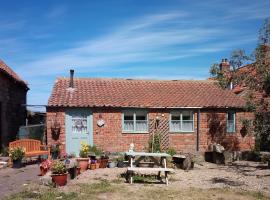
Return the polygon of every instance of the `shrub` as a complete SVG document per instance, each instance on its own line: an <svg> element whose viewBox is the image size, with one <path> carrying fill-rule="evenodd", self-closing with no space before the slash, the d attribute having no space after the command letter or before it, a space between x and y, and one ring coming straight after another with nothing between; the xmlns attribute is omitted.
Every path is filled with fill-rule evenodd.
<svg viewBox="0 0 270 200"><path fill-rule="evenodd" d="M172 147L170 147L167 151L166 153L172 156L176 154L177 153L175 149Z"/></svg>

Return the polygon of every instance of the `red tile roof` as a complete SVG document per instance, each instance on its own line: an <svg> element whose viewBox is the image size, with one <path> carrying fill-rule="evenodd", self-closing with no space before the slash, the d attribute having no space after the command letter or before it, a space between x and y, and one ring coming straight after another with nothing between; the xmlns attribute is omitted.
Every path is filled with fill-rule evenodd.
<svg viewBox="0 0 270 200"><path fill-rule="evenodd" d="M216 85L214 81L201 81L185 80L169 81L147 80L110 79L78 78L74 78L74 88L69 88L69 78L58 78L55 84L51 95L48 102L48 106L55 107L129 107L167 108L194 107L217 107L222 108L229 107L238 108L244 106L245 102L242 98L237 96L230 91L221 89Z"/></svg>
<svg viewBox="0 0 270 200"><path fill-rule="evenodd" d="M0 72L2 72L14 80L22 84L28 88L27 85L27 83L20 78L15 72L0 59Z"/></svg>

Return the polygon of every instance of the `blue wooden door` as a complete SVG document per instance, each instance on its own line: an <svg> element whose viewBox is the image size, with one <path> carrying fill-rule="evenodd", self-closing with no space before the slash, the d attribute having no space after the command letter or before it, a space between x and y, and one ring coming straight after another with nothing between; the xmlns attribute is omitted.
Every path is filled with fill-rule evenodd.
<svg viewBox="0 0 270 200"><path fill-rule="evenodd" d="M73 109L67 109L65 113L66 113L66 120L65 118L66 124L66 152L69 154L73 153L77 156L79 156L80 149L81 147L81 143L84 142L92 146L93 146L93 141L92 120L92 114L90 110L89 109L75 108Z"/></svg>

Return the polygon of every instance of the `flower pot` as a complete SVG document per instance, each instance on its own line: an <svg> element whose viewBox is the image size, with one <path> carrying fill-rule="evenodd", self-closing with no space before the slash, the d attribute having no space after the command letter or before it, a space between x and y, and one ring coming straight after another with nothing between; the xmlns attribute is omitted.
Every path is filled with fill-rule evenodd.
<svg viewBox="0 0 270 200"><path fill-rule="evenodd" d="M13 166L11 167L16 168L21 168L22 166L22 160L13 160Z"/></svg>
<svg viewBox="0 0 270 200"><path fill-rule="evenodd" d="M96 168L96 164L90 164L90 168L91 170L95 170Z"/></svg>
<svg viewBox="0 0 270 200"><path fill-rule="evenodd" d="M80 171L83 172L87 170L88 168L89 158L77 158L77 161L80 168Z"/></svg>
<svg viewBox="0 0 270 200"><path fill-rule="evenodd" d="M66 174L53 174L51 175L53 183L55 183L56 186L62 186L66 185L67 181L67 177L68 173L64 173Z"/></svg>
<svg viewBox="0 0 270 200"><path fill-rule="evenodd" d="M70 179L74 179L76 177L77 173L77 168L75 167L71 168L70 169L69 167L68 172L70 175Z"/></svg>
<svg viewBox="0 0 270 200"><path fill-rule="evenodd" d="M77 171L76 172L77 176L80 175L80 167L77 167Z"/></svg>
<svg viewBox="0 0 270 200"><path fill-rule="evenodd" d="M100 160L100 164L99 168L106 168L108 164L108 159L102 159Z"/></svg>
<svg viewBox="0 0 270 200"><path fill-rule="evenodd" d="M96 164L96 168L97 170L100 166L100 163L98 161Z"/></svg>
<svg viewBox="0 0 270 200"><path fill-rule="evenodd" d="M109 168L115 168L116 166L116 162L112 161L113 162L109 162Z"/></svg>

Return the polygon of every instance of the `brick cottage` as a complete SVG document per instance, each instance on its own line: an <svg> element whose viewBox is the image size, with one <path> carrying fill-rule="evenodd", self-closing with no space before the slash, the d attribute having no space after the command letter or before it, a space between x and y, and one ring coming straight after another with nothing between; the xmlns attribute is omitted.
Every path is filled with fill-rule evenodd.
<svg viewBox="0 0 270 200"><path fill-rule="evenodd" d="M174 148L179 152L204 152L214 143L222 144L226 149L239 151L250 150L254 145L254 139L252 135L243 133L242 119L252 119L251 113L244 112L245 101L230 91L220 89L214 81L206 80L173 80L169 81L153 80L115 79L81 78L74 78L72 69L70 78L57 78L48 102L47 111L47 141L49 145L62 143L62 153L74 153L78 155L81 142L85 141L91 145L95 145L106 151L115 152L128 151L130 143L135 143L135 151L147 151L149 147L149 136L154 133L160 133L162 149Z"/></svg>

